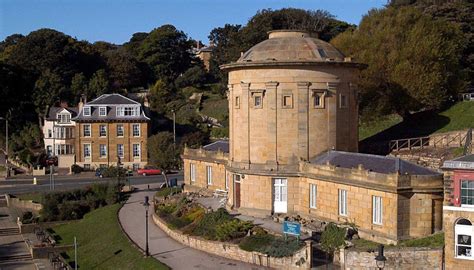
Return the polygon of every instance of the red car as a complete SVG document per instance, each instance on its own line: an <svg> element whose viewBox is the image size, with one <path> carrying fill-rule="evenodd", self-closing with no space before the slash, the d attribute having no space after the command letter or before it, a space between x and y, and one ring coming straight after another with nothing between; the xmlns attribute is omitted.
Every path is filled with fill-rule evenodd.
<svg viewBox="0 0 474 270"><path fill-rule="evenodd" d="M137 170L137 173L140 175L146 176L149 175L159 175L161 174L161 170L154 167L151 167L147 166L147 167L140 169Z"/></svg>

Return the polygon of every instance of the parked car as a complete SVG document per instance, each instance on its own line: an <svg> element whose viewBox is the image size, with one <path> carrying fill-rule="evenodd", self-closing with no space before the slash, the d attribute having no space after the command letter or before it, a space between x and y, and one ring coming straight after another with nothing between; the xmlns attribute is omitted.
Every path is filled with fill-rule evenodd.
<svg viewBox="0 0 474 270"><path fill-rule="evenodd" d="M136 170L138 171L136 172L140 175L146 176L149 175L157 175L161 174L161 170L155 167L147 166L144 168Z"/></svg>

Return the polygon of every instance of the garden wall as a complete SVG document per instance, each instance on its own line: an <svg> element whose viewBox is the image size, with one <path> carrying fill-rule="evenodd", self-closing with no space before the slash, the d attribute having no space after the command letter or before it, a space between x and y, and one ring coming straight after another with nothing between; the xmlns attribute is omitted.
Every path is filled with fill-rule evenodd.
<svg viewBox="0 0 474 270"><path fill-rule="evenodd" d="M401 269L442 269L443 263L443 248L401 248L399 249L385 249L384 255L387 259L384 270ZM353 249L345 249L341 251L340 261L341 269L347 269L356 270L377 269L375 259L377 252L370 252L360 251Z"/></svg>
<svg viewBox="0 0 474 270"><path fill-rule="evenodd" d="M13 207L23 209L29 210L33 212L38 212L42 209L42 205L39 203L34 203L33 201L29 200L22 200L18 198L11 198L10 195L6 195L7 206L9 207Z"/></svg>
<svg viewBox="0 0 474 270"><path fill-rule="evenodd" d="M153 220L157 226L173 239L189 247L196 249L219 256L248 263L269 267L283 269L311 269L311 241L306 241L306 247L302 248L291 257L275 258L277 257L269 257L268 255L257 252L251 252L240 249L238 245L229 243L206 240L198 237L183 234L180 232L169 229L166 223L159 218L156 214L153 214Z"/></svg>

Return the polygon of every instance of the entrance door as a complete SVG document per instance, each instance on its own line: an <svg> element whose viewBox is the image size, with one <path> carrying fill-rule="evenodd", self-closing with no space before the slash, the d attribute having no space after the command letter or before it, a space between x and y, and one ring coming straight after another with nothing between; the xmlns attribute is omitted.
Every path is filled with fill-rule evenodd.
<svg viewBox="0 0 474 270"><path fill-rule="evenodd" d="M240 192L240 175L234 174L234 207L236 208L240 208L241 197Z"/></svg>
<svg viewBox="0 0 474 270"><path fill-rule="evenodd" d="M275 179L274 180L274 193L273 191L274 199L274 212L277 213L286 213L287 211L287 179L283 178L277 178Z"/></svg>

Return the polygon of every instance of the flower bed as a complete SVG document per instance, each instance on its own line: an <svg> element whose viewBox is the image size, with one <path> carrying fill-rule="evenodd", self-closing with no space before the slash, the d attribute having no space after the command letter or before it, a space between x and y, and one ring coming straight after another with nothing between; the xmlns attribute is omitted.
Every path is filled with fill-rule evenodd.
<svg viewBox="0 0 474 270"><path fill-rule="evenodd" d="M156 204L156 212L153 218L156 224L174 239L186 245L211 253L233 259L261 265L282 268L292 268L289 266L309 267L310 253L307 249L310 244L299 242L294 238L287 239L267 233L264 229L249 222L239 220L228 213L225 209L221 208L213 212L206 213L203 208L183 195L178 195Z"/></svg>

